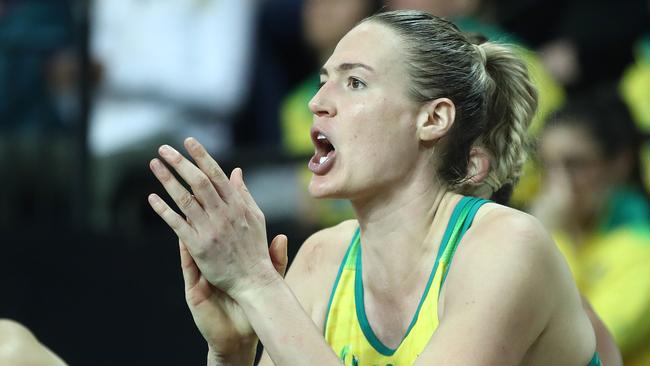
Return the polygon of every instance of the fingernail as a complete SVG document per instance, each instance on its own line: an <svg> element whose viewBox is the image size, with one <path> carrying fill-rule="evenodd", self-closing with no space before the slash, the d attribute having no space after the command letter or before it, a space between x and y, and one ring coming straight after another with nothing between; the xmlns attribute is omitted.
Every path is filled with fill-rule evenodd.
<svg viewBox="0 0 650 366"><path fill-rule="evenodd" d="M160 172L162 168L162 166L161 162L157 159L153 159L151 162L151 166L154 171L156 172Z"/></svg>
<svg viewBox="0 0 650 366"><path fill-rule="evenodd" d="M196 139L192 137L189 137L187 140L187 144L189 148L195 151L198 151L200 146L200 145Z"/></svg>
<svg viewBox="0 0 650 366"><path fill-rule="evenodd" d="M148 200L150 204L155 205L160 203L161 201L159 197L155 194L151 194L148 196Z"/></svg>
<svg viewBox="0 0 650 366"><path fill-rule="evenodd" d="M176 151L170 146L168 145L162 145L159 150L160 154L165 157L172 157Z"/></svg>

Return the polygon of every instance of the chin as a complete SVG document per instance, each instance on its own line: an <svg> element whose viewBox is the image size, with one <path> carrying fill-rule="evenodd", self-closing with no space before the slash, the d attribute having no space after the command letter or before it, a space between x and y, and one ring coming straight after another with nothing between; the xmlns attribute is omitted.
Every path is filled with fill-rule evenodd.
<svg viewBox="0 0 650 366"><path fill-rule="evenodd" d="M323 177L313 176L310 182L308 187L308 191L311 197L318 199L332 198L333 199L344 199L348 197L345 194L335 187Z"/></svg>

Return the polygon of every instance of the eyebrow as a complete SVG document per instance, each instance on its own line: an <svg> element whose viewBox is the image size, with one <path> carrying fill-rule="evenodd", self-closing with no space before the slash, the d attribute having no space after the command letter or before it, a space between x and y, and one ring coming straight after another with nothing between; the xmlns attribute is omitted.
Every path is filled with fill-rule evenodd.
<svg viewBox="0 0 650 366"><path fill-rule="evenodd" d="M337 72L350 70L357 68L362 68L372 72L374 72L373 68L365 64L361 63L343 63L336 67ZM320 70L320 75L328 75L328 70L324 67L323 66Z"/></svg>

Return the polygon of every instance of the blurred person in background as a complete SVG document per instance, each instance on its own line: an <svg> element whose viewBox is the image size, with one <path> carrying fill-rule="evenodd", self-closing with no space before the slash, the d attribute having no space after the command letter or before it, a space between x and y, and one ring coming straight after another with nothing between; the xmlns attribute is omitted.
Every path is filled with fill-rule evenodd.
<svg viewBox="0 0 650 366"><path fill-rule="evenodd" d="M596 91L571 102L546 123L540 137L540 157L544 170L540 193L531 206L531 211L551 232L568 262L580 289L613 335L624 357L626 365L648 365L650 360L650 204L640 162L640 149L642 137L625 106L614 91Z"/></svg>
<svg viewBox="0 0 650 366"><path fill-rule="evenodd" d="M2 0L0 4L0 168L3 172L0 199L0 229L11 229L24 226L47 226L68 225L66 212L69 207L70 178L73 174L73 134L76 121L73 78L74 52L73 21L70 0L30 0L18 1Z"/></svg>
<svg viewBox="0 0 650 366"><path fill-rule="evenodd" d="M123 202L138 202L129 194L116 194L122 184L133 185L129 175L139 170L151 150L162 141L179 141L180 136L192 135L200 137L210 151L222 157L227 156L232 146L232 123L248 92L256 0L225 1L219 0L172 0L152 1L130 0L94 0L93 13L92 54L94 59L102 66L103 76L95 97L89 132L89 148L94 159L93 184L95 191L95 223L100 227L106 227L120 218L127 226L133 217L127 215L137 208L121 206L114 200L121 196ZM111 207L119 206L120 215L108 215Z"/></svg>

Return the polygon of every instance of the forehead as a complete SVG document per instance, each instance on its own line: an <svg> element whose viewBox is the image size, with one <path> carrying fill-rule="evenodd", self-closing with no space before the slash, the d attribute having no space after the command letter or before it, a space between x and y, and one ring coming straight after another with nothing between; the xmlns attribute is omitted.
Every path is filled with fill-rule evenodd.
<svg viewBox="0 0 650 366"><path fill-rule="evenodd" d="M325 64L325 68L330 69L334 68L339 64L352 62L365 64L371 67L379 74L386 73L394 70L403 60L403 51L400 45L401 38L393 30L386 26L375 22L370 21L358 25L347 33L339 42L330 58Z"/></svg>
<svg viewBox="0 0 650 366"><path fill-rule="evenodd" d="M559 125L549 127L543 132L542 139L542 153L546 159L555 158L561 158L578 155L583 156L597 156L600 152L598 146L586 128L578 125Z"/></svg>

